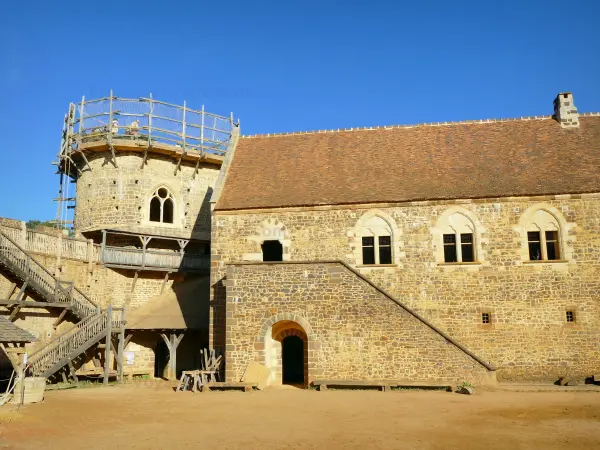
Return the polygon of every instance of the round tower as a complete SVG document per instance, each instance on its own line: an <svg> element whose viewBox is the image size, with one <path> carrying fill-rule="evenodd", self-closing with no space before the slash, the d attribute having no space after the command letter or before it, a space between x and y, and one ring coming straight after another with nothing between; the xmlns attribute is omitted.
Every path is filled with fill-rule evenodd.
<svg viewBox="0 0 600 450"><path fill-rule="evenodd" d="M182 106L166 103L151 98L127 99L113 96L71 104L66 116L58 165L61 181L57 219L66 223L72 210L74 231L93 239L104 247L146 250L159 250L206 254L210 239L210 197L227 149L237 134L237 125L231 116L220 116L206 112L203 107L199 110L188 108L184 101ZM116 255L114 250L105 249L103 262L125 267L148 264L152 257L121 253ZM174 265L165 257L161 257L161 264Z"/></svg>

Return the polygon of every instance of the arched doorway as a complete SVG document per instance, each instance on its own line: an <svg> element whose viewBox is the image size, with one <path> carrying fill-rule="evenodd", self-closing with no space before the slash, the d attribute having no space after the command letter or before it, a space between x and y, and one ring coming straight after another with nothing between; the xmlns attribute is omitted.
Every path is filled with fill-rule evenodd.
<svg viewBox="0 0 600 450"><path fill-rule="evenodd" d="M283 261L283 248L281 242L278 240L265 240L262 244L263 261L268 262Z"/></svg>
<svg viewBox="0 0 600 450"><path fill-rule="evenodd" d="M281 343L282 347L282 384L304 385L304 341L298 335L291 335L283 338Z"/></svg>
<svg viewBox="0 0 600 450"><path fill-rule="evenodd" d="M298 323L292 320L280 320L267 329L264 339L265 357L264 363L271 371L271 375L270 384L278 385L285 384L289 384L306 386L309 380L308 373L308 357L309 353L308 344L308 337L304 328Z"/></svg>

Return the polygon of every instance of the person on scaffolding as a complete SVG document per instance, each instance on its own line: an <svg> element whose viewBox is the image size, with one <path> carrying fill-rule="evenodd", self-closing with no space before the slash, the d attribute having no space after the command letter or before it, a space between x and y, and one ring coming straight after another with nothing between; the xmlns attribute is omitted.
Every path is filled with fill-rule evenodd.
<svg viewBox="0 0 600 450"><path fill-rule="evenodd" d="M128 127L127 134L128 134L135 137L139 135L139 120L136 119L136 120L130 123Z"/></svg>
<svg viewBox="0 0 600 450"><path fill-rule="evenodd" d="M113 119L112 122L112 126L111 130L112 134L118 134L119 128L119 123L118 119Z"/></svg>

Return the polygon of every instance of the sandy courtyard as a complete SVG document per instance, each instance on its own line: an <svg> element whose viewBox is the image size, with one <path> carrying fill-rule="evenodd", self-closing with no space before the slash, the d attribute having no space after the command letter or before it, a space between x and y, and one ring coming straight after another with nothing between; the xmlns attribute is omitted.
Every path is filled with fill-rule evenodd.
<svg viewBox="0 0 600 450"><path fill-rule="evenodd" d="M337 448L515 449L600 448L600 392L478 392L472 396L430 391L400 391L384 393L375 391L331 391L324 392L284 389L245 393L241 392L175 393L166 385L152 387L129 385L116 387L79 389L47 392L44 403L24 406L18 413L11 404L0 408L0 449L76 448L97 449L117 449L218 448L222 449Z"/></svg>

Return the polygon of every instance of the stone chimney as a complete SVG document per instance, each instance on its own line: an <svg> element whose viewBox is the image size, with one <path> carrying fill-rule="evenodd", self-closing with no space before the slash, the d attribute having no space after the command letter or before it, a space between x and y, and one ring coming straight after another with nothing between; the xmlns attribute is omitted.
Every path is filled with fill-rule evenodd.
<svg viewBox="0 0 600 450"><path fill-rule="evenodd" d="M574 104L572 92L564 92L558 94L554 101L554 115L556 120L560 123L563 128L575 128L579 127L579 117L577 109Z"/></svg>

